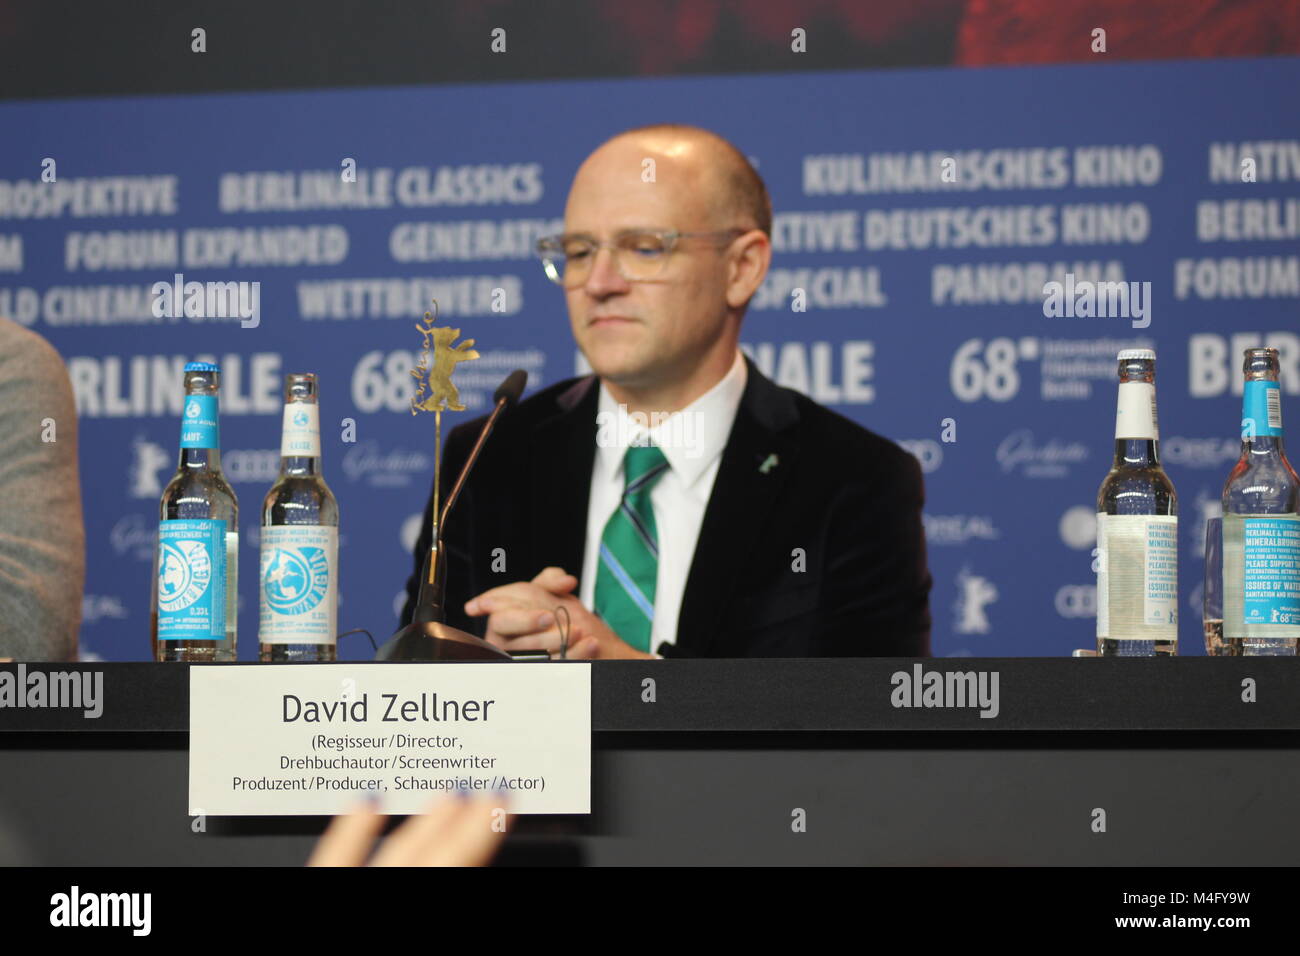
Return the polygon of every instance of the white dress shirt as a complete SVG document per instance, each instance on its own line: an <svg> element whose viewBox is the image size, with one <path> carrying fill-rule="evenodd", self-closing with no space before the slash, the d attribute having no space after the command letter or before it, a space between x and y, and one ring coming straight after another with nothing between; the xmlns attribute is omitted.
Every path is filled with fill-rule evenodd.
<svg viewBox="0 0 1300 956"><path fill-rule="evenodd" d="M650 497L656 524L659 553L650 649L652 653L663 643L675 643L681 605L701 525L723 452L746 384L747 368L739 349L729 371L718 383L688 406L658 421L639 421L617 402L601 382L599 398L597 447L591 480L583 572L580 578L579 598L585 607L593 610L599 547L606 523L619 505L625 488L623 465L627 447L647 437L662 450L670 467L653 485Z"/></svg>

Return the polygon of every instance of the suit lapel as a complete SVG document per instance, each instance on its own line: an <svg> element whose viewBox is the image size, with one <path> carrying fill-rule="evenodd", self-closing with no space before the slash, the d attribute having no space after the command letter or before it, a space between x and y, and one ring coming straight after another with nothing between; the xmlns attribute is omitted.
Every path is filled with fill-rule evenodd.
<svg viewBox="0 0 1300 956"><path fill-rule="evenodd" d="M768 516L795 463L799 449L797 433L798 412L791 395L763 376L747 356L747 381L704 514L679 616L676 644L693 655L704 657L731 606L733 595L745 569L745 556L760 551Z"/></svg>
<svg viewBox="0 0 1300 956"><path fill-rule="evenodd" d="M536 566L534 573L553 564L576 576L582 576L591 477L595 454L596 416L599 389L594 375L579 380L557 398L558 412L532 430L530 439L531 557Z"/></svg>

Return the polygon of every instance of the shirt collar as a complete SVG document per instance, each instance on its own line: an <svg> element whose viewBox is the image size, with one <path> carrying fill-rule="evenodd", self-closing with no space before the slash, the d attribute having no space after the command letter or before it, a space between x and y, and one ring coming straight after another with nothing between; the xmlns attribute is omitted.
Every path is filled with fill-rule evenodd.
<svg viewBox="0 0 1300 956"><path fill-rule="evenodd" d="M738 348L731 368L719 382L685 408L657 421L629 415L625 406L619 405L602 381L599 392L597 466L599 476L604 481L613 482L619 474L627 448L648 438L662 450L669 465L687 488L692 487L720 456L725 446L747 382L747 367L742 353Z"/></svg>

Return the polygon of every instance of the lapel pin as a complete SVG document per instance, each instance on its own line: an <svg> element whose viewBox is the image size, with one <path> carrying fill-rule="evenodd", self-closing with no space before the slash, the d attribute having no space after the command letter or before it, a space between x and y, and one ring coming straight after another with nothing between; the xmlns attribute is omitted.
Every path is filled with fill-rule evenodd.
<svg viewBox="0 0 1300 956"><path fill-rule="evenodd" d="M768 455L758 469L763 474L768 474L772 469L778 465L779 461L778 456L774 453Z"/></svg>

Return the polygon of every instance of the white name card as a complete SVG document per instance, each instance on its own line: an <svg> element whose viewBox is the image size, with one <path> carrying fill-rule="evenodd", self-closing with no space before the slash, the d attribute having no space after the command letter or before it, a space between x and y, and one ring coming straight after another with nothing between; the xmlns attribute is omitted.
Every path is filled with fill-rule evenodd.
<svg viewBox="0 0 1300 956"><path fill-rule="evenodd" d="M467 788L476 793L499 791L510 814L584 814L590 812L591 701L590 663L503 663L239 665L190 666L190 815L331 815L350 809L374 791L383 813L402 814L420 811L436 797Z"/></svg>

